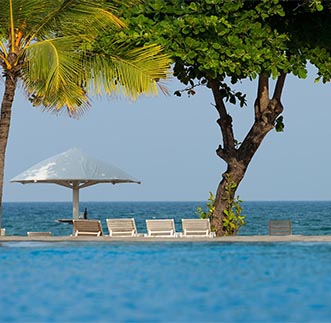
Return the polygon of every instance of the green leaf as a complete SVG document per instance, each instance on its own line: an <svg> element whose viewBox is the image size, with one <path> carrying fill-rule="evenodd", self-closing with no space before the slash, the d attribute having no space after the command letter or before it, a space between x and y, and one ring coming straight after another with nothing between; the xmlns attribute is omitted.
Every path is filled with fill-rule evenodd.
<svg viewBox="0 0 331 323"><path fill-rule="evenodd" d="M231 102L229 103L236 104L236 100L235 96L231 95L229 101Z"/></svg>
<svg viewBox="0 0 331 323"><path fill-rule="evenodd" d="M304 79L307 77L307 70L305 69L300 69L299 68L298 73L299 78Z"/></svg>
<svg viewBox="0 0 331 323"><path fill-rule="evenodd" d="M283 121L283 116L279 116L276 120L275 128L277 132L283 132L284 130L284 126L285 128Z"/></svg>

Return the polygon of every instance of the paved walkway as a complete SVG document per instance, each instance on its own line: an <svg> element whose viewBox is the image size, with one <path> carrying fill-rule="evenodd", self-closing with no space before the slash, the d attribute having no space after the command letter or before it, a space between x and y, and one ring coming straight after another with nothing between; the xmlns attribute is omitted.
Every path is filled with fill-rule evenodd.
<svg viewBox="0 0 331 323"><path fill-rule="evenodd" d="M211 238L203 237L194 238L180 237L175 238L145 237L113 237L105 236L99 237L81 236L77 237L65 236L38 237L16 236L0 236L0 242L31 241L60 242L68 241L69 242L85 241L104 242L172 242L208 242L217 243L240 242L247 242L251 243L262 242L268 243L279 242L331 242L331 235L307 236L300 235L280 236L257 235L255 236L246 236L224 237Z"/></svg>

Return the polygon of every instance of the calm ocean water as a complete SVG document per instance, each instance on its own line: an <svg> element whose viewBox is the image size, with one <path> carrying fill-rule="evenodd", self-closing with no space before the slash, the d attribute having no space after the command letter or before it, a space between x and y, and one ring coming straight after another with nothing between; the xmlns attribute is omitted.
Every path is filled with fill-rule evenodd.
<svg viewBox="0 0 331 323"><path fill-rule="evenodd" d="M273 202L243 202L244 209L242 213L246 215L246 225L240 230L239 235L260 235L267 234L268 223L269 219L288 219L292 220L293 226L293 234L314 235L331 235L331 201L319 202L286 202L277 201ZM196 210L198 206L205 207L205 202L81 202L80 206L82 211L87 208L90 219L100 219L103 225L105 234L107 235L106 218L119 217L134 217L136 221L138 231L142 233L146 232L145 220L151 218L175 218L176 231L181 231L181 219L197 217ZM56 220L60 218L72 218L72 206L70 202L46 202L40 203L35 202L31 203L3 203L3 226L6 230L6 235L26 235L26 231L50 231L55 235L67 235L71 234L72 227L68 224L58 223Z"/></svg>

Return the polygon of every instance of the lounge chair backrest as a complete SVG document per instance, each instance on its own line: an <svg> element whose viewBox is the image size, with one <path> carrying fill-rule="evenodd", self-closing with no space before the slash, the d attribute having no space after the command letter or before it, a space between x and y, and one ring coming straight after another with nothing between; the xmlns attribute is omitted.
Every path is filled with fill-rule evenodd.
<svg viewBox="0 0 331 323"><path fill-rule="evenodd" d="M53 234L50 232L33 232L29 231L31 232L27 232L27 236L32 237L43 237L50 236Z"/></svg>
<svg viewBox="0 0 331 323"><path fill-rule="evenodd" d="M291 235L292 233L292 224L290 220L271 220L270 219L268 228L269 234L270 235Z"/></svg>
<svg viewBox="0 0 331 323"><path fill-rule="evenodd" d="M210 220L208 219L182 219L183 235L186 236L210 236L211 232Z"/></svg>
<svg viewBox="0 0 331 323"><path fill-rule="evenodd" d="M108 230L109 232L109 236L135 236L137 235L137 231L136 227L135 220L134 218L121 218L119 219L106 219Z"/></svg>
<svg viewBox="0 0 331 323"><path fill-rule="evenodd" d="M147 235L150 236L175 236L175 228L174 219L151 219L146 221Z"/></svg>
<svg viewBox="0 0 331 323"><path fill-rule="evenodd" d="M101 236L103 235L102 228L100 220L86 220L80 219L82 220L75 220L77 219L73 220L73 224L74 236L84 236L88 235Z"/></svg>

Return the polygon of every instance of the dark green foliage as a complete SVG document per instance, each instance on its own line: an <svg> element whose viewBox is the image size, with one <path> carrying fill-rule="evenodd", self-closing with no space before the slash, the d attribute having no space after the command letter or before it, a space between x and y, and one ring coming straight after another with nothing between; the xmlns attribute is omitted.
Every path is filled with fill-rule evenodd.
<svg viewBox="0 0 331 323"><path fill-rule="evenodd" d="M281 71L288 73L292 73L300 78L305 78L307 73L306 68L308 61L317 66L318 70L318 76L325 82L331 79L331 50L330 46L331 24L331 16L330 3L323 2L323 9L320 1L277 1L265 0L259 1L229 0L206 0L200 1L164 0L147 0L142 4L138 5L130 10L125 9L122 13L131 27L130 31L126 30L117 34L116 38L138 45L154 42L161 44L172 57L174 62L174 74L183 84L188 85L191 80L203 80L208 87L208 79L216 79L220 82L225 82L228 86L246 78L254 79L262 72L273 77L277 77ZM233 97L226 97L232 103L236 103L238 97L235 93Z"/></svg>

